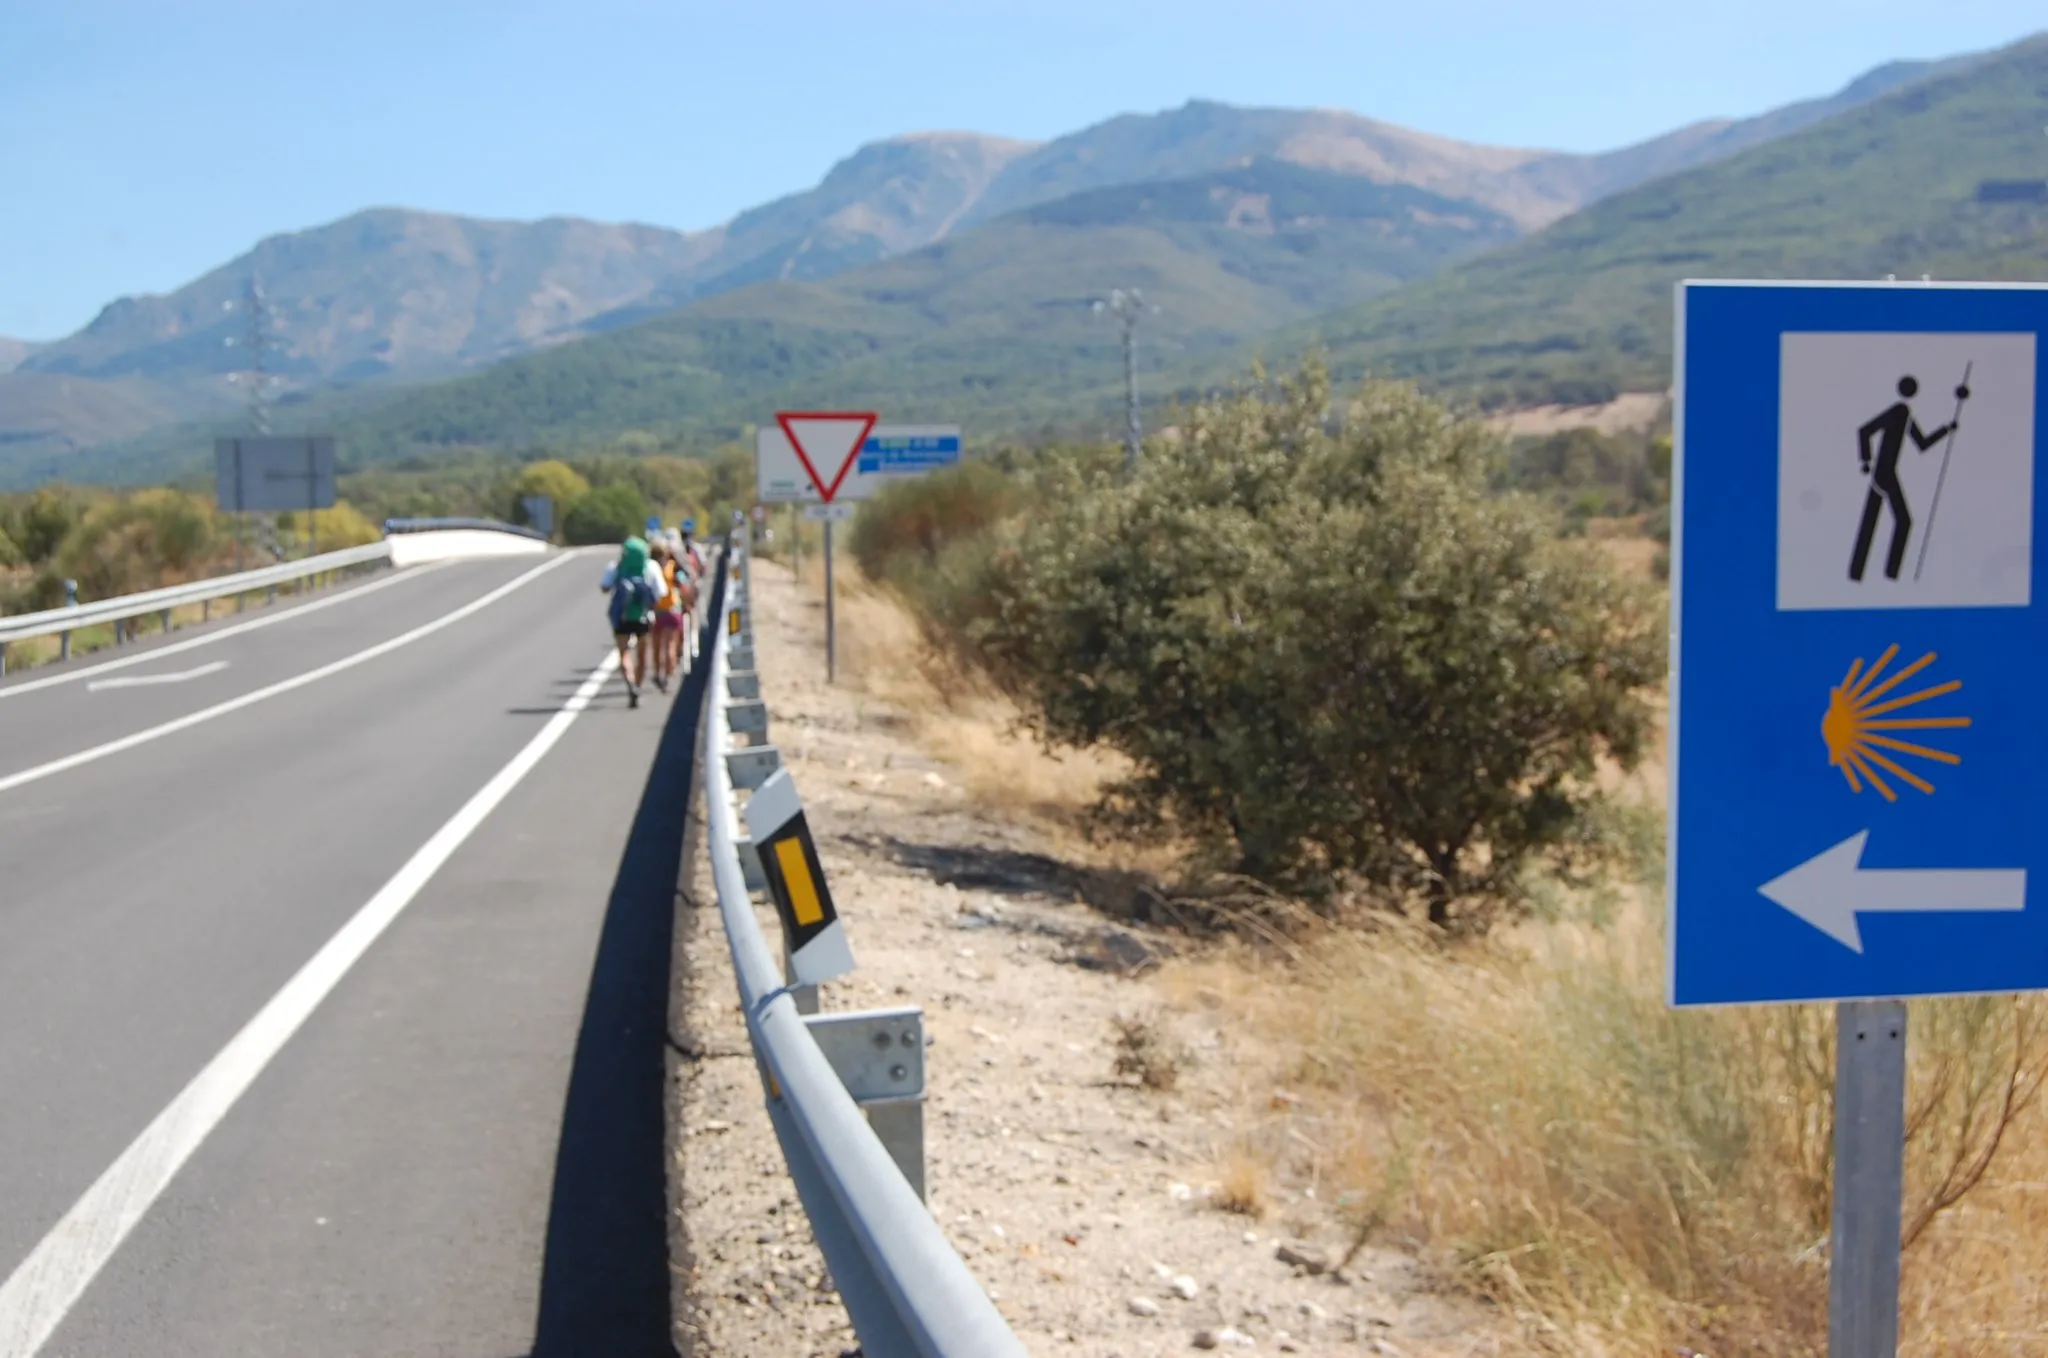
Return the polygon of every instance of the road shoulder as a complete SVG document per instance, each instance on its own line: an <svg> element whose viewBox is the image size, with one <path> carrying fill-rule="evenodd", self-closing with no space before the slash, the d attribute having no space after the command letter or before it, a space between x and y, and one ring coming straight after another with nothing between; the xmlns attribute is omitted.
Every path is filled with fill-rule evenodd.
<svg viewBox="0 0 2048 1358"><path fill-rule="evenodd" d="M1226 1013L1161 982L1158 962L1188 945L1169 933L1105 915L1079 898L1076 873L1030 825L985 809L965 790L966 774L919 749L902 712L852 687L824 684L820 608L773 562L755 572L757 652L774 736L801 791L860 969L822 994L826 1010L921 1004L931 1039L927 1150L933 1213L1031 1351L1124 1357L1250 1340L1266 1351L1312 1354L1493 1352L1468 1310L1431 1293L1406 1255L1371 1249L1347 1272L1315 1267L1344 1253L1340 1222L1311 1185L1267 1185L1255 1216L1223 1210L1227 1175L1273 1094L1280 1057L1239 1032ZM762 1103L705 862L693 853L678 947L691 982L679 999L677 1198L694 1255L692 1299L681 1323L697 1355L812 1354L834 1358L855 1344L785 1172ZM1178 1068L1172 1090L1149 1089L1117 1073L1119 1019L1151 1025ZM1307 1266L1278 1257L1283 1244Z"/></svg>

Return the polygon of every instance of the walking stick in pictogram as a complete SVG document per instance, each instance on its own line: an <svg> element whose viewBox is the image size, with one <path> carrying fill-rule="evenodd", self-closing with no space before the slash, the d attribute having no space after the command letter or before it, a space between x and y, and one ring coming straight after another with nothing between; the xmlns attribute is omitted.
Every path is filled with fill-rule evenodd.
<svg viewBox="0 0 2048 1358"><path fill-rule="evenodd" d="M1916 562L1914 580L1919 581L1925 561L1956 436L1962 407L1970 395L1969 381L1973 367L1973 359L1967 363L1962 380L1955 390L1956 406L1949 433L1944 442L1943 458L1929 512L1928 520Z"/></svg>

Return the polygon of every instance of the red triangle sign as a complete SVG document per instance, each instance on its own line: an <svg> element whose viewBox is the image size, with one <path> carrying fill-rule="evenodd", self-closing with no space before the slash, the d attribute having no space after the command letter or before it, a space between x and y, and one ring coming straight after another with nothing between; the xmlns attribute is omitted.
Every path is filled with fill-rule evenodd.
<svg viewBox="0 0 2048 1358"><path fill-rule="evenodd" d="M825 504L831 502L848 474L878 417L874 412L778 412L776 418Z"/></svg>

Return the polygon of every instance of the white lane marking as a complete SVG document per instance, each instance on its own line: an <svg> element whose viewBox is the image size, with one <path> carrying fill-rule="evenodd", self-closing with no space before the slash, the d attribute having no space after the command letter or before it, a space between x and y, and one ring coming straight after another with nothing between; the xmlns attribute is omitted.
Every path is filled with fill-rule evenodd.
<svg viewBox="0 0 2048 1358"><path fill-rule="evenodd" d="M395 572L389 577L362 585L337 595L219 629L185 641L151 648L144 652L61 674L0 687L0 700L155 660L357 599L441 568L449 563L435 562Z"/></svg>
<svg viewBox="0 0 2048 1358"><path fill-rule="evenodd" d="M229 667L229 661L221 660L208 663L187 671L172 673L137 676L119 676L90 682L86 687L92 692L114 689L182 683L222 671Z"/></svg>
<svg viewBox="0 0 2048 1358"><path fill-rule="evenodd" d="M354 916L285 985L132 1142L0 1286L0 1358L34 1358L82 1294L178 1172L306 1020L463 843L551 749L590 702L617 665L616 651L608 651L598 667L525 747L444 824Z"/></svg>
<svg viewBox="0 0 2048 1358"><path fill-rule="evenodd" d="M575 558L566 552L442 617L339 660L176 719L0 779L0 793L144 744L337 674L423 638L473 614L543 574Z"/></svg>

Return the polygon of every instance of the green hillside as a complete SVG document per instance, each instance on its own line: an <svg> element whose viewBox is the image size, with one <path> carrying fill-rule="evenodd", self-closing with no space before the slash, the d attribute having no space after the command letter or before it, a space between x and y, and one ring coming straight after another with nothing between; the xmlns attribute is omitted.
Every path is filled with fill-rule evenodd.
<svg viewBox="0 0 2048 1358"><path fill-rule="evenodd" d="M761 284L710 297L666 317L500 364L481 374L420 389L340 426L355 461L389 461L433 446L593 441L631 429L728 437L782 405L860 403L901 418L958 419L986 429L1057 425L1105 397L1120 373L1117 328L1091 307L1113 287L1137 286L1161 309L1146 325L1147 367L1156 368L1237 347L1278 326L1342 301L1368 297L1515 235L1511 221L1487 209L1420 191L1269 161L1195 179L1076 195L822 282Z"/></svg>
<svg viewBox="0 0 2048 1358"><path fill-rule="evenodd" d="M1342 377L1367 372L1413 378L1497 405L1596 402L1628 390L1662 390L1670 380L1673 283L1683 278L1919 278L2012 280L2048 278L2048 37L2036 38L1730 159L1661 179L1606 199L1536 234L1389 295L1286 329L1257 346L1268 354L1288 354L1320 342ZM1245 356L1182 369L1182 384L1197 388Z"/></svg>

